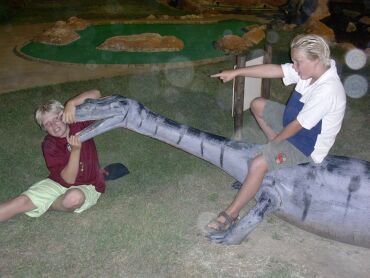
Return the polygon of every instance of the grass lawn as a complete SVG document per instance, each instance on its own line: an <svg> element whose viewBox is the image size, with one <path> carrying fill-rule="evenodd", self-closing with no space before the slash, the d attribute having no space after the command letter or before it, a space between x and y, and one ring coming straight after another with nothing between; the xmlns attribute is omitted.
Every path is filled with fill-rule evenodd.
<svg viewBox="0 0 370 278"><path fill-rule="evenodd" d="M0 273L9 275L35 277L43 275L60 276L77 276L92 273L97 277L107 272L132 274L169 273L179 263L175 253L180 254L192 245L192 238L197 232L195 220L202 210L209 209L209 205L218 203L209 196L215 193L217 186L214 182L223 180L226 185L233 180L212 166L164 144L125 130L117 130L96 138L102 165L121 161L132 171L127 177L109 184L106 192L96 207L80 215L51 212L38 219L19 216L0 226L1 243L0 253L3 258L0 264ZM189 69L170 73L161 72L85 82L68 83L6 94L0 97L1 124L0 128L2 135L0 181L0 202L20 193L33 183L46 176L47 172L40 150L40 145L43 135L34 122L32 115L36 105L52 97L64 101L78 92L90 88L98 88L106 95L117 93L139 100L155 111L184 123L221 134L231 135L232 120L229 114L219 107L227 97L226 87L213 80L213 89L207 92L201 79L218 69L204 67L193 71L194 79L183 87L174 87L171 83L189 73ZM209 185L215 189L209 192ZM208 111L205 118L203 111Z"/></svg>
<svg viewBox="0 0 370 278"><path fill-rule="evenodd" d="M203 218L224 208L236 193L229 186L234 180L212 165L160 142L126 130L115 130L95 138L103 165L113 162L123 162L132 173L122 179L109 183L106 191L96 206L81 215L55 212L49 212L40 218L34 219L21 215L1 225L0 274L11 277L65 276L70 277L104 276L139 277L186 277L213 276L226 268L207 268L198 258L199 247L219 256L231 248L209 245L200 233ZM34 122L32 114L36 106L47 99L54 98L64 101L81 91L92 88L98 88L106 95L117 93L136 99L154 111L185 124L207 131L228 137L232 136L232 119L230 115L230 84L222 84L208 76L213 73L232 66L231 61L217 64L192 68L163 71L82 82L76 82L24 90L0 96L1 134L0 202L17 195L48 174L39 148L43 135ZM369 157L369 129L366 125L369 119L368 108L369 100L368 96L361 99L350 99L345 125L333 150L338 154L353 156L365 159ZM277 258L259 269L266 275L270 273L286 275L280 277L294 277L294 273L305 274L304 270ZM249 141L263 141L262 136L250 114L245 112L244 138ZM274 217L267 222L273 240L281 240L281 222ZM288 94L279 82L272 82L272 93L282 90L284 99ZM246 242L245 248L254 243ZM251 261L249 267L257 262Z"/></svg>

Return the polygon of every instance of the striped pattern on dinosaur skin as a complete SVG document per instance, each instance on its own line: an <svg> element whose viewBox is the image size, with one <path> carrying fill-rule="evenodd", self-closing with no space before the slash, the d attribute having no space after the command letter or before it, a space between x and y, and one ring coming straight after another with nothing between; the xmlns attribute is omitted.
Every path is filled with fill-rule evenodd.
<svg viewBox="0 0 370 278"><path fill-rule="evenodd" d="M320 164L309 163L282 168L267 173L259 190L256 195L256 205L231 229L224 233L211 235L210 239L215 242L223 244L240 244L264 218L268 214L273 212L281 218L305 230L325 237L355 245L370 248L370 162L348 157L330 155ZM260 151L261 145L251 144L232 140L180 124L151 111L143 105L134 100L117 95L96 100L89 100L76 108L76 117L77 121L92 120L98 120L96 123L81 132L80 136L83 141L115 128L125 128L156 139L194 155L217 166L240 182L242 182L247 174L249 161Z"/></svg>

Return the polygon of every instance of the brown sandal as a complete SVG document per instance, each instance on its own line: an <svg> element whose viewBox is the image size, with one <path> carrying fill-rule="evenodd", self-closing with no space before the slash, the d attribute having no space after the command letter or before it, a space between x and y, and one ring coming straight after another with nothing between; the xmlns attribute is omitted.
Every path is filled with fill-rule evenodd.
<svg viewBox="0 0 370 278"><path fill-rule="evenodd" d="M208 224L206 227L207 232L210 234L225 232L236 224L238 217L234 218L233 218L224 211L221 211L218 216L209 223ZM221 222L217 219L221 216L225 218L225 222ZM208 226L211 224L215 224L216 227L212 227Z"/></svg>

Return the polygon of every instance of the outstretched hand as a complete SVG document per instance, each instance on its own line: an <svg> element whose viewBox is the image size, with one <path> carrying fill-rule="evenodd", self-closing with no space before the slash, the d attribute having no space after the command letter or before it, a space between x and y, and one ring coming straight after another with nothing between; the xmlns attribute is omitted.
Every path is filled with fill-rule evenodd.
<svg viewBox="0 0 370 278"><path fill-rule="evenodd" d="M212 78L218 78L224 83L234 79L236 75L234 70L226 70L219 73L211 75Z"/></svg>

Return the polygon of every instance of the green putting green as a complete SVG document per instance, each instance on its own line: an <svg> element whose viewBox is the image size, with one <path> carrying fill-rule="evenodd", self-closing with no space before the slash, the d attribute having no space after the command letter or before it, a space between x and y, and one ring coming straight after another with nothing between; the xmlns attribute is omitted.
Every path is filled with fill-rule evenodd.
<svg viewBox="0 0 370 278"><path fill-rule="evenodd" d="M223 51L217 51L213 46L213 42L225 35L229 34L242 35L244 27L254 23L238 20L228 20L211 23L175 24L166 23L146 24L115 24L93 25L79 32L81 39L64 46L51 45L39 43L31 42L21 48L20 52L32 58L58 62L88 64L157 64L196 61L215 58L224 56ZM175 36L184 41L184 47L181 51L167 52L126 52L106 51L95 49L107 39L114 36L150 33L160 33L162 36L171 35Z"/></svg>

